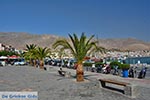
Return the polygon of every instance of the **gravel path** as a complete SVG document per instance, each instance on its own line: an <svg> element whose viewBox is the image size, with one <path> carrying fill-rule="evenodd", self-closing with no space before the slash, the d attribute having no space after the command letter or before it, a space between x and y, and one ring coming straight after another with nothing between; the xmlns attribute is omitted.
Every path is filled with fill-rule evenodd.
<svg viewBox="0 0 150 100"><path fill-rule="evenodd" d="M48 71L37 69L39 68L34 68L30 66L7 66L5 67L0 67L0 91L38 91L39 99L40 100L150 100L150 95L149 97L150 89L150 80L143 80L126 78L122 78L118 76L100 74L98 73L85 72L85 78L86 78L85 82L79 83L76 82L75 78L71 77L72 78L62 77L57 73L58 67L46 66L50 68L49 69ZM95 82L95 81L100 78L108 78L115 79L132 83L137 85L139 89L139 93L137 97L135 98L128 97L121 93L115 92L107 89L99 88L91 84ZM70 72L73 77L75 74L75 70L63 68L63 70Z"/></svg>

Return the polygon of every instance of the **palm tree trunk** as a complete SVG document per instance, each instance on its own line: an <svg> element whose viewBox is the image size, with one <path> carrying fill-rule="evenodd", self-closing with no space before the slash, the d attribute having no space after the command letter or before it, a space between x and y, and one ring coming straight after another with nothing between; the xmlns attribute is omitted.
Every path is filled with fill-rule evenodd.
<svg viewBox="0 0 150 100"><path fill-rule="evenodd" d="M33 62L33 66L36 67L36 60L34 58Z"/></svg>
<svg viewBox="0 0 150 100"><path fill-rule="evenodd" d="M31 59L30 58L29 63L32 67L33 65L33 60Z"/></svg>
<svg viewBox="0 0 150 100"><path fill-rule="evenodd" d="M44 64L43 60L40 60L40 69L44 69Z"/></svg>
<svg viewBox="0 0 150 100"><path fill-rule="evenodd" d="M76 75L77 77L76 78L77 82L81 82L84 81L84 77L83 64L78 64L77 67L76 71Z"/></svg>

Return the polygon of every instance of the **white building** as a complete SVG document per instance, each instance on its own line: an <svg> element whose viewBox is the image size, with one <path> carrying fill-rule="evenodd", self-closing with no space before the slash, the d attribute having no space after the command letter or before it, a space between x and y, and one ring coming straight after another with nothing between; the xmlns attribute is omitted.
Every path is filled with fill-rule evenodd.
<svg viewBox="0 0 150 100"><path fill-rule="evenodd" d="M0 51L4 50L5 48L3 44L1 42L0 44Z"/></svg>

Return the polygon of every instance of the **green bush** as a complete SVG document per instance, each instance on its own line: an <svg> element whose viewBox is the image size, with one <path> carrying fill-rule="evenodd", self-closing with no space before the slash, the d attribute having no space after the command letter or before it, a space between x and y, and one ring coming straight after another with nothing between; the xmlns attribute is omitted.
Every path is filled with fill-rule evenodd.
<svg viewBox="0 0 150 100"><path fill-rule="evenodd" d="M130 64L121 64L121 66L120 66L122 70L128 70L130 68Z"/></svg>
<svg viewBox="0 0 150 100"><path fill-rule="evenodd" d="M0 51L0 56L8 56L17 55L17 56L19 55L15 52L9 51Z"/></svg>
<svg viewBox="0 0 150 100"><path fill-rule="evenodd" d="M111 68L113 69L114 66L118 66L119 70L121 67L121 63L117 61L114 61L110 63Z"/></svg>
<svg viewBox="0 0 150 100"><path fill-rule="evenodd" d="M92 67L92 64L94 63L88 63L87 62L83 63L83 66L86 67Z"/></svg>
<svg viewBox="0 0 150 100"><path fill-rule="evenodd" d="M105 65L104 64L103 62L96 62L95 65L97 67L101 65Z"/></svg>

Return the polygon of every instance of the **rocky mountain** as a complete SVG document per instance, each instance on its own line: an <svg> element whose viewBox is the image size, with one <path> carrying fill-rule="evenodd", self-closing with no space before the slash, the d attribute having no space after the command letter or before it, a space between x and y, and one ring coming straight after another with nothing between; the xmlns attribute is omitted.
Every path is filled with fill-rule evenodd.
<svg viewBox="0 0 150 100"><path fill-rule="evenodd" d="M64 38L65 37L61 37L53 35L47 34L41 35L25 33L17 32L19 33L13 32L0 32L0 43L7 44L5 45L10 45L18 49L25 49L26 46L24 45L29 44L34 44L44 47L51 47L51 46L55 41L56 40L60 38ZM150 43L144 42L144 41L131 38L125 38L123 39L99 39L99 45L104 47L108 49L112 49L127 50L135 50L133 51L140 50L150 50Z"/></svg>
<svg viewBox="0 0 150 100"><path fill-rule="evenodd" d="M111 49L126 50L138 51L141 50L150 50L150 43L142 41L143 40L139 40L131 38L124 38L120 39L103 39L99 40L101 46L102 46L106 48Z"/></svg>
<svg viewBox="0 0 150 100"><path fill-rule="evenodd" d="M56 39L60 38L59 36L51 35L45 35L47 34L43 35L32 34L26 33L22 33L10 32L8 33L0 32L0 43L7 44L5 45L10 45L18 49L24 49L26 48L26 44L34 44L44 47L51 47L51 46Z"/></svg>

